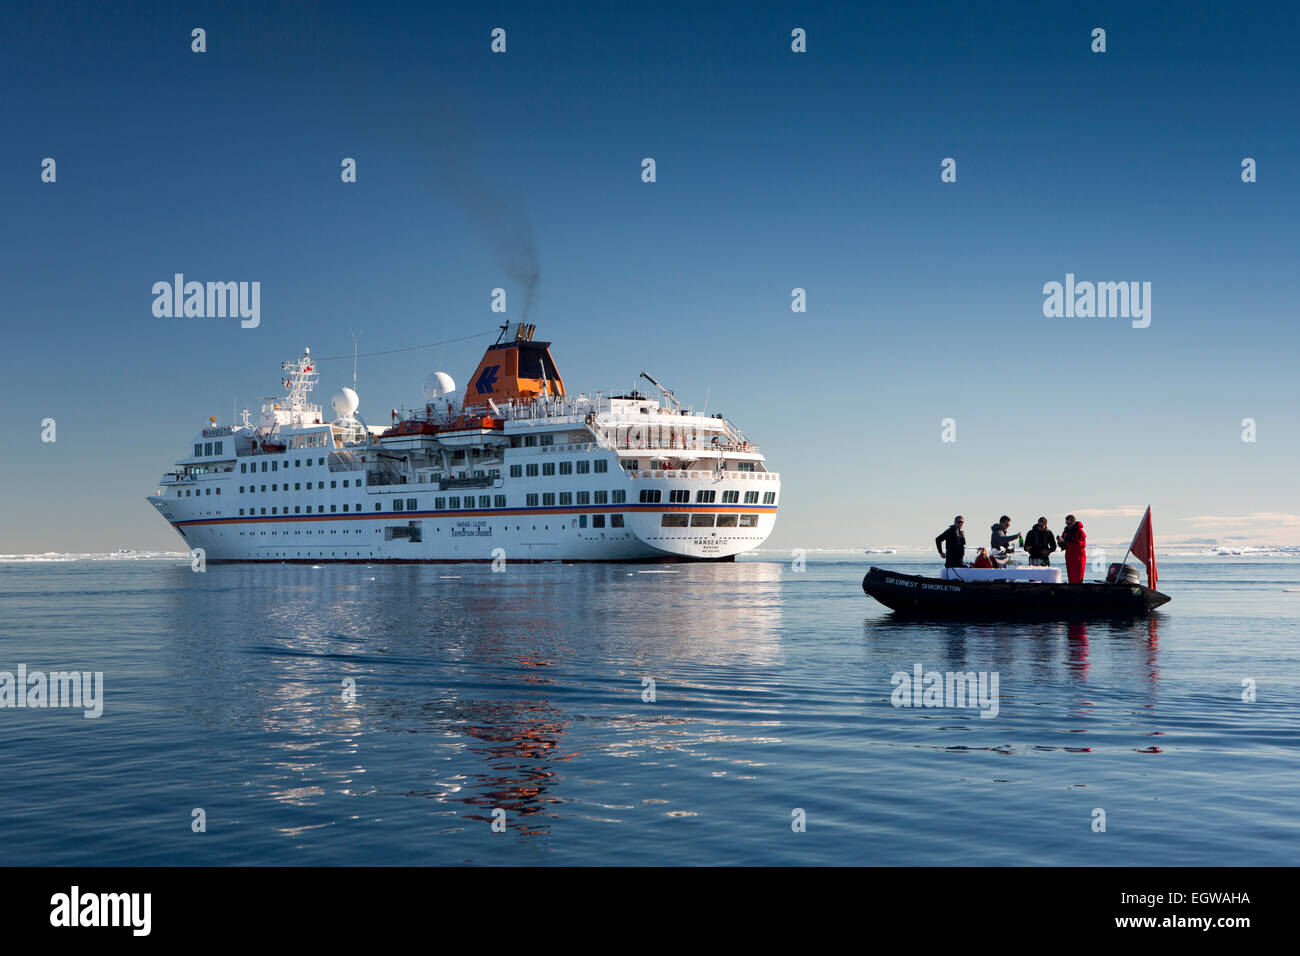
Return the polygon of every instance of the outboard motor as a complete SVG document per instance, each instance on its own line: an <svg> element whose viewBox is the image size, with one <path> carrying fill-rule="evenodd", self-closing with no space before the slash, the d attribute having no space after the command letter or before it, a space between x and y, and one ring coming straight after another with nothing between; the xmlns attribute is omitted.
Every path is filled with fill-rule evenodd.
<svg viewBox="0 0 1300 956"><path fill-rule="evenodd" d="M1118 563L1110 563L1106 579L1107 583L1119 583L1127 585L1140 584L1140 574L1136 567Z"/></svg>

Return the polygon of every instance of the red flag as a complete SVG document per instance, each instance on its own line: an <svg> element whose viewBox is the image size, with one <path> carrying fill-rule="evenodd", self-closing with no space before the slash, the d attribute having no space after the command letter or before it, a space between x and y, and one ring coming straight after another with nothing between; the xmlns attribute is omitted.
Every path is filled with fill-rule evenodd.
<svg viewBox="0 0 1300 956"><path fill-rule="evenodd" d="M1152 527L1150 507L1149 505L1130 546L1131 553L1145 564L1148 572L1148 586L1154 590L1157 586L1157 572L1153 531Z"/></svg>

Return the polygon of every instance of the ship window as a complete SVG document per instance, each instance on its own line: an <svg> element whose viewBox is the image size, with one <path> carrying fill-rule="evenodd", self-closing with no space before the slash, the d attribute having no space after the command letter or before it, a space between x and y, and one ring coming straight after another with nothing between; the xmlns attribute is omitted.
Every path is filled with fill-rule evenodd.
<svg viewBox="0 0 1300 956"><path fill-rule="evenodd" d="M294 506L294 513L299 515L300 511L300 506Z"/></svg>
<svg viewBox="0 0 1300 956"><path fill-rule="evenodd" d="M278 460L271 460L271 471L276 471L278 467Z"/></svg>
<svg viewBox="0 0 1300 956"><path fill-rule="evenodd" d="M757 503L759 494L757 491L746 491L744 497L744 503L749 504Z"/></svg>
<svg viewBox="0 0 1300 956"><path fill-rule="evenodd" d="M593 462L595 473L606 473L608 469L608 460L600 459Z"/></svg>
<svg viewBox="0 0 1300 956"><path fill-rule="evenodd" d="M277 509L276 507L272 507L271 512L273 515L277 514Z"/></svg>
<svg viewBox="0 0 1300 956"><path fill-rule="evenodd" d="M737 516L733 514L734 515L718 515L716 525L718 527L737 527Z"/></svg>
<svg viewBox="0 0 1300 956"><path fill-rule="evenodd" d="M537 436L533 435L528 435L524 437L524 445L530 447L537 445Z"/></svg>
<svg viewBox="0 0 1300 956"><path fill-rule="evenodd" d="M216 490L216 494L219 495L221 494L221 488L217 486Z"/></svg>
<svg viewBox="0 0 1300 956"><path fill-rule="evenodd" d="M496 495L494 498L494 506L498 508L504 508L506 505L506 495Z"/></svg>
<svg viewBox="0 0 1300 956"><path fill-rule="evenodd" d="M763 504L774 504L775 500L775 492L765 492L763 498Z"/></svg>
<svg viewBox="0 0 1300 956"><path fill-rule="evenodd" d="M742 461L737 463L737 470L744 472L752 472L755 470L753 461Z"/></svg>
<svg viewBox="0 0 1300 956"><path fill-rule="evenodd" d="M624 527L624 516L621 514L610 515L610 526L616 528L620 528Z"/></svg>
<svg viewBox="0 0 1300 956"><path fill-rule="evenodd" d="M265 460L261 462L261 470L264 474L268 469L268 464Z"/></svg>
<svg viewBox="0 0 1300 956"><path fill-rule="evenodd" d="M374 509L377 513L382 510L382 503L376 500Z"/></svg>
<svg viewBox="0 0 1300 956"><path fill-rule="evenodd" d="M274 492L278 490L278 484L272 484L271 487L271 491Z"/></svg>
<svg viewBox="0 0 1300 956"><path fill-rule="evenodd" d="M491 506L491 496L487 495L481 495L479 498L479 508L487 508Z"/></svg>
<svg viewBox="0 0 1300 956"><path fill-rule="evenodd" d="M716 516L712 514L692 514L690 517L690 527L713 527L714 525Z"/></svg>
<svg viewBox="0 0 1300 956"><path fill-rule="evenodd" d="M552 476L556 474L555 462L546 462L542 464L542 474L545 476Z"/></svg>
<svg viewBox="0 0 1300 956"><path fill-rule="evenodd" d="M626 499L626 490L616 489L611 492L610 503L625 503Z"/></svg>
<svg viewBox="0 0 1300 956"><path fill-rule="evenodd" d="M555 493L543 493L543 506L555 506Z"/></svg>
<svg viewBox="0 0 1300 956"><path fill-rule="evenodd" d="M640 492L640 503L659 503L661 499L661 491L658 489L642 489Z"/></svg>
<svg viewBox="0 0 1300 956"><path fill-rule="evenodd" d="M563 506L573 505L573 492L562 492L559 496L559 504Z"/></svg>
<svg viewBox="0 0 1300 956"><path fill-rule="evenodd" d="M261 515L265 515L266 513L266 509L267 508L263 507L259 510Z"/></svg>
<svg viewBox="0 0 1300 956"><path fill-rule="evenodd" d="M605 527L605 516L601 514L592 515L592 528L601 528Z"/></svg>
<svg viewBox="0 0 1300 956"><path fill-rule="evenodd" d="M526 496L526 503L528 507L536 507L538 504L538 496L535 492Z"/></svg>
<svg viewBox="0 0 1300 956"><path fill-rule="evenodd" d="M244 486L239 486L239 493L242 494L244 493Z"/></svg>
<svg viewBox="0 0 1300 956"><path fill-rule="evenodd" d="M583 460L576 461L576 472L579 474L589 474L590 462Z"/></svg>
<svg viewBox="0 0 1300 956"><path fill-rule="evenodd" d="M587 515L579 515L579 528L587 528Z"/></svg>
<svg viewBox="0 0 1300 956"><path fill-rule="evenodd" d="M722 503L738 503L739 499L739 491L735 490L727 490L723 492Z"/></svg>
<svg viewBox="0 0 1300 956"><path fill-rule="evenodd" d="M299 483L295 482L294 486L294 490L297 491L301 490L301 483Z"/></svg>
<svg viewBox="0 0 1300 956"><path fill-rule="evenodd" d="M394 499L392 503L392 511L399 512L403 510L403 503L402 499Z"/></svg>
<svg viewBox="0 0 1300 956"><path fill-rule="evenodd" d="M559 463L559 474L564 475L568 475L572 474L573 464L571 461L563 461Z"/></svg>
<svg viewBox="0 0 1300 956"><path fill-rule="evenodd" d="M758 515L739 515L739 527L756 527Z"/></svg>
<svg viewBox="0 0 1300 956"><path fill-rule="evenodd" d="M435 510L444 510L446 507L446 497L436 497L435 500Z"/></svg>
<svg viewBox="0 0 1300 956"><path fill-rule="evenodd" d="M217 455L223 455L223 442L218 441L214 443L214 453Z"/></svg>
<svg viewBox="0 0 1300 956"><path fill-rule="evenodd" d="M608 501L608 492L603 490L598 490L593 493L594 497L593 498L594 503L599 504L606 504ZM579 494L586 494L584 491Z"/></svg>
<svg viewBox="0 0 1300 956"><path fill-rule="evenodd" d="M245 512L245 509L241 508L240 510L239 508L239 516L243 516Z"/></svg>
<svg viewBox="0 0 1300 956"><path fill-rule="evenodd" d="M590 503L590 493L585 491L577 492L577 503L581 505L585 505ZM599 496L599 492L596 494Z"/></svg>
<svg viewBox="0 0 1300 956"><path fill-rule="evenodd" d="M348 486L349 488L349 480L344 479L346 480L343 480L343 487L347 488Z"/></svg>
<svg viewBox="0 0 1300 956"><path fill-rule="evenodd" d="M664 514L661 518L661 527L687 527L689 523L689 516L685 514Z"/></svg>
<svg viewBox="0 0 1300 956"><path fill-rule="evenodd" d="M345 503L342 507L344 512L348 512L349 508L349 505Z"/></svg>
<svg viewBox="0 0 1300 956"><path fill-rule="evenodd" d="M418 506L418 499L414 498L407 498L406 501L406 507L408 511L417 510Z"/></svg>
<svg viewBox="0 0 1300 956"><path fill-rule="evenodd" d="M324 458L322 457L318 459L318 465L324 466Z"/></svg>
<svg viewBox="0 0 1300 956"><path fill-rule="evenodd" d="M522 477L523 470L521 465L510 465L510 477L515 478Z"/></svg>
<svg viewBox="0 0 1300 956"><path fill-rule="evenodd" d="M624 470L637 470L638 466L638 461L634 459L623 459L619 461L621 466Z"/></svg>
<svg viewBox="0 0 1300 956"><path fill-rule="evenodd" d="M213 493L211 488L206 488L205 490L205 494L209 496Z"/></svg>
<svg viewBox="0 0 1300 956"><path fill-rule="evenodd" d="M690 492L686 489L679 489L675 490L670 490L669 497L670 503L688 503L690 499Z"/></svg>
<svg viewBox="0 0 1300 956"><path fill-rule="evenodd" d="M194 446L194 453L193 457L201 457L203 453L202 450L202 444L197 442Z"/></svg>
<svg viewBox="0 0 1300 956"><path fill-rule="evenodd" d="M697 490L696 503L714 503L716 496L716 491L712 490Z"/></svg>
<svg viewBox="0 0 1300 956"><path fill-rule="evenodd" d="M554 445L554 435L550 434L544 434L540 436L540 444L544 446Z"/></svg>
<svg viewBox="0 0 1300 956"><path fill-rule="evenodd" d="M213 454L211 441L204 443L204 455L209 456Z"/></svg>
<svg viewBox="0 0 1300 956"><path fill-rule="evenodd" d="M336 513L337 511L337 506L335 505L330 505L330 509L331 513Z"/></svg>
<svg viewBox="0 0 1300 956"><path fill-rule="evenodd" d="M337 481L335 480L331 480L330 484L330 488L332 489L337 488Z"/></svg>
<svg viewBox="0 0 1300 956"><path fill-rule="evenodd" d="M531 463L526 466L526 473L528 477L534 477L538 476L538 465L535 463Z"/></svg>
<svg viewBox="0 0 1300 956"><path fill-rule="evenodd" d="M247 473L247 463L241 463L241 473Z"/></svg>

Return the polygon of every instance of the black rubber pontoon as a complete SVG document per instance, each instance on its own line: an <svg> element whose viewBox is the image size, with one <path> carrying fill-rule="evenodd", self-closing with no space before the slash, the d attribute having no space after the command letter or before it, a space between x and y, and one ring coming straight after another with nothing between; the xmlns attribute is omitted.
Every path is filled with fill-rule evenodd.
<svg viewBox="0 0 1300 956"><path fill-rule="evenodd" d="M1172 599L1168 596L1140 584L1092 582L1073 584L1055 584L1021 581L992 581L966 582L907 574L881 569L873 566L862 581L864 592L900 615L930 618L1032 618L1049 619L1110 618L1143 616Z"/></svg>

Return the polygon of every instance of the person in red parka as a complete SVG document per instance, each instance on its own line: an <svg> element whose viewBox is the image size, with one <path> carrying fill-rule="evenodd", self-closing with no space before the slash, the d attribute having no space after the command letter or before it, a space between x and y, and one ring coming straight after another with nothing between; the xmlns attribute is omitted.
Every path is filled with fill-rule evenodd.
<svg viewBox="0 0 1300 956"><path fill-rule="evenodd" d="M1072 584L1082 583L1086 561L1086 536L1082 523L1077 521L1073 515L1067 515L1065 519L1065 527L1062 534L1057 537L1060 548L1064 551L1068 582Z"/></svg>

